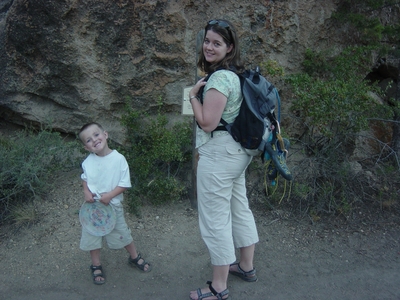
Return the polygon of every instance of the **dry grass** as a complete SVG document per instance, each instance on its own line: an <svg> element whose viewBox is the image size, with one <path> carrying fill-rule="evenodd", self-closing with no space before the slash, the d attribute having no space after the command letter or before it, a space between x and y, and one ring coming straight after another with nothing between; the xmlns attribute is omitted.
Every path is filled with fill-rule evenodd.
<svg viewBox="0 0 400 300"><path fill-rule="evenodd" d="M11 212L9 217L11 221L17 225L31 225L37 223L39 220L39 216L37 208L37 206L34 202L26 204L15 206L11 208Z"/></svg>

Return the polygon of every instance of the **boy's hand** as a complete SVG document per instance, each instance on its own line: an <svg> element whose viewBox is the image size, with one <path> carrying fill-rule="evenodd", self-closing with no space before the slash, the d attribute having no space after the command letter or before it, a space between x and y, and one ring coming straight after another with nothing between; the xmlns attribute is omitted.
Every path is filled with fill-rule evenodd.
<svg viewBox="0 0 400 300"><path fill-rule="evenodd" d="M96 201L95 200L94 197L97 195L94 193L92 193L89 191L86 192L85 190L84 195L85 201L88 202L92 203Z"/></svg>
<svg viewBox="0 0 400 300"><path fill-rule="evenodd" d="M112 196L110 196L110 193L104 193L100 195L101 197L100 196L99 202L103 203L105 205L109 205L109 204L111 201L112 200Z"/></svg>

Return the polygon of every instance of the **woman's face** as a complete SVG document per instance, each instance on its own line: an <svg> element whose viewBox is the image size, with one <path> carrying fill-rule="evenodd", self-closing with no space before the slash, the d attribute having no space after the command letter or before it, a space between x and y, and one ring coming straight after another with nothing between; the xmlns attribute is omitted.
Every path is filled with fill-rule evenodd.
<svg viewBox="0 0 400 300"><path fill-rule="evenodd" d="M211 30L207 30L206 36L203 43L203 53L205 58L208 63L214 64L219 62L225 58L226 54L230 52L232 50L233 46L232 44L228 47L221 35L218 34Z"/></svg>

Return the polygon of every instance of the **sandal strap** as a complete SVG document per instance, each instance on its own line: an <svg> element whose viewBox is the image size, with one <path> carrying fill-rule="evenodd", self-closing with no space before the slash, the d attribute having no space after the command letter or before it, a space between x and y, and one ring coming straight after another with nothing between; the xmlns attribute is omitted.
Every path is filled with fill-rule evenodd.
<svg viewBox="0 0 400 300"><path fill-rule="evenodd" d="M140 253L139 252L137 256L134 260L130 255L128 259L129 264L133 267L136 267L140 269L141 271L146 272L150 272L152 268L150 263L148 262L143 258L142 258ZM142 260L142 263L139 263L140 260ZM147 269L145 269L146 267L147 265Z"/></svg>
<svg viewBox="0 0 400 300"><path fill-rule="evenodd" d="M95 266L91 265L90 268L93 272L97 270L103 271L102 270L102 266L101 265L99 266Z"/></svg>
<svg viewBox="0 0 400 300"><path fill-rule="evenodd" d="M229 294L229 290L227 289L226 289L223 291L219 293L212 287L212 283L211 281L207 281L207 283L209 286L209 288L212 294L217 297L218 300L225 300L222 297L228 294Z"/></svg>
<svg viewBox="0 0 400 300"><path fill-rule="evenodd" d="M131 257L131 261L136 264L138 264L138 262L141 258L141 254L139 252L137 256L135 259L132 259Z"/></svg>
<svg viewBox="0 0 400 300"><path fill-rule="evenodd" d="M209 298L209 297L213 296L212 292L209 292L204 294L202 293L200 288L197 289L198 300L201 300L205 298Z"/></svg>
<svg viewBox="0 0 400 300"><path fill-rule="evenodd" d="M255 275L256 271L255 269L245 272L247 271L245 271L241 268L239 263L237 264L238 268L238 271L243 274L243 275L247 277L248 276Z"/></svg>
<svg viewBox="0 0 400 300"><path fill-rule="evenodd" d="M93 282L93 283L97 285L101 285L105 283L106 281L104 273L101 265L99 266L95 266L91 265L90 268L92 274ZM103 280L95 280L100 277ZM94 272L99 271L101 272L96 273Z"/></svg>
<svg viewBox="0 0 400 300"><path fill-rule="evenodd" d="M218 294L216 290L212 287L212 282L211 281L207 281L207 283L209 286L209 288L213 295L216 296Z"/></svg>

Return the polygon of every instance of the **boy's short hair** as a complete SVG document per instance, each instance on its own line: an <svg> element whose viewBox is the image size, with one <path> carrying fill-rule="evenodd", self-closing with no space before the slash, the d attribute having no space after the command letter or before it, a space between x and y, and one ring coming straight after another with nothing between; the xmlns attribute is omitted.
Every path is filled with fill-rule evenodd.
<svg viewBox="0 0 400 300"><path fill-rule="evenodd" d="M100 130L104 131L103 127L98 123L96 122L89 122L91 123L86 123L86 124L82 126L78 133L78 135L79 139L83 142L80 137L80 134L89 127L93 125L99 126Z"/></svg>

